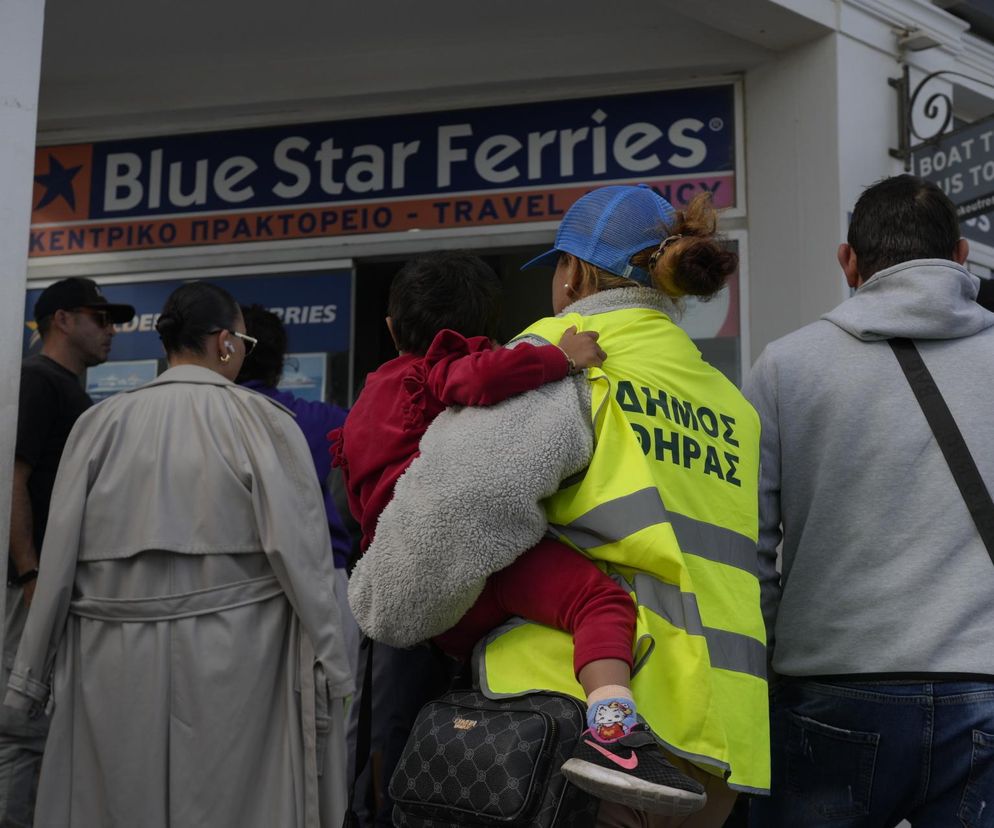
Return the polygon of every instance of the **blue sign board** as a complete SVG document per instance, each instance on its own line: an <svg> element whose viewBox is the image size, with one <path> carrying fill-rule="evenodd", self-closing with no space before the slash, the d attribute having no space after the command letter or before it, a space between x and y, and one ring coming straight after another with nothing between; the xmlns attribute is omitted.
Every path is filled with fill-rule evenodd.
<svg viewBox="0 0 994 828"><path fill-rule="evenodd" d="M678 207L706 189L720 208L736 205L736 126L734 84L718 85L309 124L123 140L40 148L37 153L30 254L38 256L476 226L558 220L575 199L591 188L614 182L643 182L655 187Z"/></svg>
<svg viewBox="0 0 994 828"><path fill-rule="evenodd" d="M242 276L211 280L228 290L241 305L260 304L280 316L286 328L289 350L303 352L344 352L349 350L351 339L351 294L352 274L350 270L311 271L305 274ZM132 304L136 309L136 315L130 323L117 326L110 357L112 361L156 359L165 356L154 324L169 294L184 282L178 280L101 285L101 289L109 302ZM40 346L33 322L33 308L41 289L27 291L24 354L36 352Z"/></svg>

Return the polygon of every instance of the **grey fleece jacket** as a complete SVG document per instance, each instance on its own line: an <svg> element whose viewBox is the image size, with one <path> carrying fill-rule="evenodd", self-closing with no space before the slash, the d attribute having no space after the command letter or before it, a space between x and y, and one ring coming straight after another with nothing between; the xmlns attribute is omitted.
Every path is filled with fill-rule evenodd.
<svg viewBox="0 0 994 828"><path fill-rule="evenodd" d="M583 374L541 387L488 408L453 408L441 413L422 438L421 453L397 482L393 499L378 519L374 541L356 566L349 583L349 601L359 626L372 638L397 646L409 646L450 629L474 603L489 575L504 568L541 539L548 525L541 501L558 490L561 481L586 468L593 451L590 386ZM649 307L672 313L674 308L663 295L649 288L612 289L577 301L562 311L590 315L628 307Z"/></svg>
<svg viewBox="0 0 994 828"><path fill-rule="evenodd" d="M949 260L914 260L877 273L851 297L821 319L769 345L757 361L744 391L761 416L763 426L759 549L762 561L764 610L773 645L773 668L790 676L910 672L994 674L994 568L930 430L886 338L912 337L946 400L990 490L994 488L994 315L974 303L980 280ZM782 537L782 577L775 570L777 547Z"/></svg>

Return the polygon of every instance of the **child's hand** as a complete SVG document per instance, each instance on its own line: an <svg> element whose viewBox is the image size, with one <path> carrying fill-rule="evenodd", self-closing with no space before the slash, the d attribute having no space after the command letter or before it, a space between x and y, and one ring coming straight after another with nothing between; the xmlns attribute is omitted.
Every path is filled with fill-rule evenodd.
<svg viewBox="0 0 994 828"><path fill-rule="evenodd" d="M570 363L571 371L600 366L607 356L597 343L599 335L596 331L588 331L577 333L576 326L570 326L563 334L557 346L566 354Z"/></svg>

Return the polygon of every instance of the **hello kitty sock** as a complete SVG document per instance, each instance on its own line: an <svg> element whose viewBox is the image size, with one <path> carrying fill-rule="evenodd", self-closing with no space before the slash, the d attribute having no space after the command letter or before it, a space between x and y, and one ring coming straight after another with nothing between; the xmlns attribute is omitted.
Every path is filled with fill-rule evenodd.
<svg viewBox="0 0 994 828"><path fill-rule="evenodd" d="M627 735L638 721L636 713L636 705L630 697L615 696L588 702L587 723L591 733L599 742L613 742Z"/></svg>

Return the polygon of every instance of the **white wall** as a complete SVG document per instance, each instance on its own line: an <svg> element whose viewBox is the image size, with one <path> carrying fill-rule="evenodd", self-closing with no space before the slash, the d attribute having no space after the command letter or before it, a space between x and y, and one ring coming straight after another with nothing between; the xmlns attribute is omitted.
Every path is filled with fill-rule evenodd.
<svg viewBox="0 0 994 828"><path fill-rule="evenodd" d="M22 333L37 112L44 3L40 0L3 0L0 4L0 390L0 540L0 548L5 549L9 531L9 509L17 413L17 394ZM0 585L6 582L7 554L0 555ZM0 587L0 641L6 590Z"/></svg>
<svg viewBox="0 0 994 828"><path fill-rule="evenodd" d="M845 36L838 38L838 64L837 71L840 105L838 114L839 144L838 172L843 210L842 234L846 232L848 221L847 215L864 189L884 177L904 172L902 162L889 156L889 150L898 144L897 92L886 84L886 79L900 75L900 67L892 56L870 48Z"/></svg>
<svg viewBox="0 0 994 828"><path fill-rule="evenodd" d="M849 295L836 259L836 249L846 236L849 214L862 191L877 180L903 171L903 163L888 154L899 143L898 96L887 80L901 76L903 58L912 65L912 85L927 71L956 68L955 45L964 25L952 19L935 19L936 8L929 6L926 24L947 26L935 36L942 45L926 52L902 54L898 47L899 30L917 25L911 12L924 12L918 0L907 0L903 10L909 17L900 21L869 14L863 4L850 0L840 7L839 31L781 53L772 60L747 71L745 90L751 297L751 355L754 360L768 342L813 321Z"/></svg>
<svg viewBox="0 0 994 828"><path fill-rule="evenodd" d="M753 360L767 343L813 320L844 298L844 281L834 259L843 226L844 212L840 190L840 155L843 143L839 121L839 35L834 33L782 54L745 75L747 195L750 262L750 333Z"/></svg>

